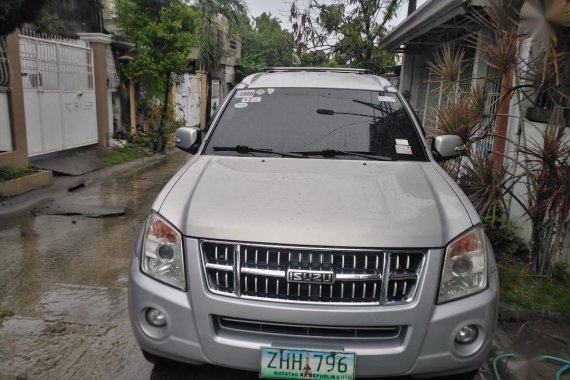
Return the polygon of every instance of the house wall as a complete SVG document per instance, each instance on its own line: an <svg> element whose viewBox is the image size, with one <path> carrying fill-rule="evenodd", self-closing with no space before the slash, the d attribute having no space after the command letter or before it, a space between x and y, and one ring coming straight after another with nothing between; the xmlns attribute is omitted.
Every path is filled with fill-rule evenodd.
<svg viewBox="0 0 570 380"><path fill-rule="evenodd" d="M406 91L409 91L411 96L409 102L415 106L414 108L417 109L417 88L419 84L419 79L418 77L421 66L424 59L422 55L414 54L404 54L403 61L400 78L399 90L402 94Z"/></svg>

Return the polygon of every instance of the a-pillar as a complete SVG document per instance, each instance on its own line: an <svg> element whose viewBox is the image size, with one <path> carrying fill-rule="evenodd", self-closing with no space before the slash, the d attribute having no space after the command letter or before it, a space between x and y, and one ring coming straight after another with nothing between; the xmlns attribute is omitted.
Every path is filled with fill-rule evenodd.
<svg viewBox="0 0 570 380"><path fill-rule="evenodd" d="M107 47L111 42L111 36L99 33L78 33L81 40L88 42L89 46L93 52L93 66L97 116L98 144L103 147L108 147L110 136L109 132L110 128L109 122L109 118L108 85L107 60L106 55Z"/></svg>
<svg viewBox="0 0 570 380"><path fill-rule="evenodd" d="M206 115L209 110L207 110L207 88L208 84L207 75L207 71L201 70L197 70L196 73L199 77L201 90L200 93L200 128L205 131L206 125Z"/></svg>
<svg viewBox="0 0 570 380"><path fill-rule="evenodd" d="M0 166L15 166L19 167L28 165L28 155L24 99L23 86L21 76L21 68L19 38L18 32L14 32L6 36L5 40L6 44L6 53L8 61L8 65L11 73L10 91L8 95L9 118L11 127L12 147L12 152L0 153Z"/></svg>

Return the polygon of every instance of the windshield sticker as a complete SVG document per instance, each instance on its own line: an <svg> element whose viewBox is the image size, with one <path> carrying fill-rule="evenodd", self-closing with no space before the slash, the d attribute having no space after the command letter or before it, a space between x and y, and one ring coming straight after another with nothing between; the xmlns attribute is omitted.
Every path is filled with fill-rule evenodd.
<svg viewBox="0 0 570 380"><path fill-rule="evenodd" d="M262 99L261 97L252 97L250 102L253 103L260 103Z"/></svg>
<svg viewBox="0 0 570 380"><path fill-rule="evenodd" d="M412 150L410 146L408 145L395 145L396 151L399 154L403 154L410 155L412 154Z"/></svg>
<svg viewBox="0 0 570 380"><path fill-rule="evenodd" d="M245 97L243 98L242 98L241 102L244 103L249 103L251 99L251 97Z"/></svg>
<svg viewBox="0 0 570 380"><path fill-rule="evenodd" d="M407 139L397 139L395 140L397 145L409 145L409 143Z"/></svg>
<svg viewBox="0 0 570 380"><path fill-rule="evenodd" d="M273 88L269 88L267 91L268 94L270 95L274 93L275 91L275 89Z"/></svg>
<svg viewBox="0 0 570 380"><path fill-rule="evenodd" d="M378 99L381 102L396 102L396 99L390 96L380 96L379 94Z"/></svg>
<svg viewBox="0 0 570 380"><path fill-rule="evenodd" d="M236 92L235 98L249 98L255 95L255 90L241 90Z"/></svg>
<svg viewBox="0 0 570 380"><path fill-rule="evenodd" d="M237 103L233 106L236 108L246 108L248 105L248 103L240 102L241 103Z"/></svg>
<svg viewBox="0 0 570 380"><path fill-rule="evenodd" d="M263 89L259 89L255 91L255 95L256 94L260 96L266 93L267 92Z"/></svg>

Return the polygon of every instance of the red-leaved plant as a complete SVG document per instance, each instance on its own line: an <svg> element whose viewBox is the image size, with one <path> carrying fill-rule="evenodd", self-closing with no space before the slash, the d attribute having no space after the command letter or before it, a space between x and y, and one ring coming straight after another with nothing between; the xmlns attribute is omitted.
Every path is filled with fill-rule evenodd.
<svg viewBox="0 0 570 380"><path fill-rule="evenodd" d="M538 274L550 276L555 258L561 254L564 240L569 231L570 223L570 144L567 131L563 123L556 123L548 126L542 135L542 142L534 141L517 148L524 158L518 163L524 171L523 180L528 188L527 201L523 202L517 199L526 212L532 224L532 231L530 257L533 271Z"/></svg>

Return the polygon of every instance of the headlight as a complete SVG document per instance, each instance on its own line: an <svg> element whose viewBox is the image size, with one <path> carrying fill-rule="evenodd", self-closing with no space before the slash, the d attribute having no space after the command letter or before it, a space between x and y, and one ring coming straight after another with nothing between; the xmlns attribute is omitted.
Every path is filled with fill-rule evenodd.
<svg viewBox="0 0 570 380"><path fill-rule="evenodd" d="M156 213L152 212L149 217L146 226L143 247L141 268L142 272L160 281L185 291L186 285L182 241L182 237L180 233L164 219Z"/></svg>
<svg viewBox="0 0 570 380"><path fill-rule="evenodd" d="M438 303L442 303L477 293L483 290L487 287L487 252L484 233L482 227L476 227L466 232L451 242L446 248L444 264L442 272L438 299Z"/></svg>

